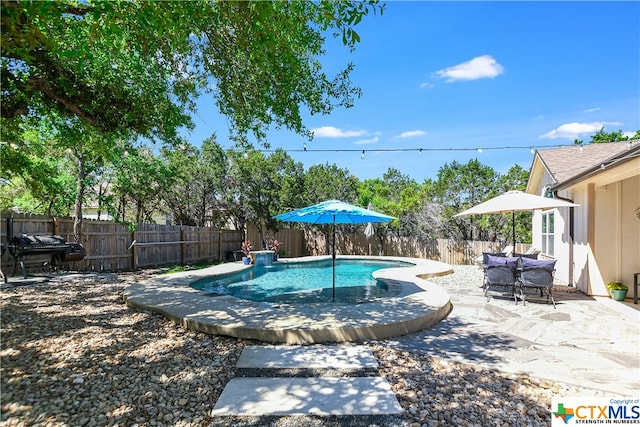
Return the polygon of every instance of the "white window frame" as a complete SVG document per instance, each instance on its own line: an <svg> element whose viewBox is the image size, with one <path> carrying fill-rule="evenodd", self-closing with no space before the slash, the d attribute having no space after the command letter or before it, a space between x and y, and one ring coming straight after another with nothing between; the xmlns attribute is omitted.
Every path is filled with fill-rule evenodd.
<svg viewBox="0 0 640 427"><path fill-rule="evenodd" d="M546 255L553 257L554 255L555 227L555 212L556 211L552 210L542 212L541 243L541 252Z"/></svg>

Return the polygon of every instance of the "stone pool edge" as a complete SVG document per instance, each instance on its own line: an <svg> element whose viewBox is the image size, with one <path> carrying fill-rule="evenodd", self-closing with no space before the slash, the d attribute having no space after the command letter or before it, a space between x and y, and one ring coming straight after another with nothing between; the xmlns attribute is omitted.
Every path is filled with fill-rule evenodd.
<svg viewBox="0 0 640 427"><path fill-rule="evenodd" d="M228 296L213 295L190 288L191 283L202 278L216 274L224 274L253 267L238 262L221 264L206 269L156 276L137 283L125 289L123 297L128 306L158 313L190 330L211 334L291 344L376 340L412 333L432 326L446 317L452 309L449 296L439 285L429 282L427 278L453 273L452 266L441 262L415 258L395 257L338 256L338 259L396 260L412 263L412 267L382 269L374 273L375 277L403 285L402 291L396 296L361 304L345 304L332 302L294 305L252 302ZM330 259L329 255L282 260L278 262L301 262Z"/></svg>

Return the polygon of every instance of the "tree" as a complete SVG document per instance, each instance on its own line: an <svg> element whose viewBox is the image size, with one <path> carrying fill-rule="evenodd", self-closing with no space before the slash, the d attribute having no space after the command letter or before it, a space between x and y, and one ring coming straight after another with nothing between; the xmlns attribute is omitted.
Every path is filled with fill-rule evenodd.
<svg viewBox="0 0 640 427"><path fill-rule="evenodd" d="M640 139L640 130L637 130L634 136L630 137L624 134L623 130L613 131L609 133L604 131L604 127L601 127L601 129L591 136L589 143L603 143L624 141ZM579 139L575 139L574 144L580 145L584 143L584 141Z"/></svg>
<svg viewBox="0 0 640 427"><path fill-rule="evenodd" d="M262 247L266 249L266 232L271 231L277 231L281 223L272 217L292 206L298 206L302 199L304 178L302 164L294 162L292 158L280 148L268 156L259 151L253 151L242 153L237 151L231 152L232 158L232 166L230 171L237 192L232 203L238 207L232 211L237 219L255 223L259 228ZM242 225L244 229L244 221Z"/></svg>
<svg viewBox="0 0 640 427"><path fill-rule="evenodd" d="M439 169L436 181L433 186L433 200L443 206L443 215L447 225L445 233L448 237L453 237L461 240L488 239L488 231L479 224L475 224L474 216L467 218L454 218L454 215L499 193L497 186L498 175L491 167L481 164L476 158L464 165L454 161L450 164L446 164Z"/></svg>
<svg viewBox="0 0 640 427"><path fill-rule="evenodd" d="M401 236L412 236L416 228L414 213L420 208L422 195L418 183L395 168L389 168L383 175L382 179L377 178L364 181L359 188L359 201L362 206L367 206L371 205L372 209L396 217L389 223L377 224L375 228L375 234L379 240L383 252L385 237L392 233Z"/></svg>
<svg viewBox="0 0 640 427"><path fill-rule="evenodd" d="M357 187L360 181L346 169L338 168L335 164L331 165L327 163L323 165L313 165L304 173L304 183L305 199L301 205L313 205L328 200L335 199L351 203L355 202L357 195ZM297 208L302 206L290 206L290 208Z"/></svg>
<svg viewBox="0 0 640 427"><path fill-rule="evenodd" d="M175 174L162 159L154 155L151 149L143 147L129 150L114 163L110 183L110 192L113 196L114 206L110 209L119 222L132 223L151 222L153 214L159 211L162 205L162 196L172 187ZM132 207L133 213L129 212Z"/></svg>
<svg viewBox="0 0 640 427"><path fill-rule="evenodd" d="M194 98L203 90L209 91L221 112L229 117L233 133L242 140L251 132L261 141L270 125L280 126L308 135L300 114L302 108L313 114L327 114L337 107L350 107L361 92L350 81L351 63L332 77L325 73L319 59L325 52L325 34L341 35L344 44L352 50L360 39L354 28L366 14L384 11L377 1L264 2L260 1L227 2L202 0L183 2L69 0L64 2L14 1L2 1L2 121L18 121L26 117L43 117L53 112L63 117L78 118L104 132L129 133L163 141L175 140L177 128L192 125L188 114L194 107ZM12 141L3 132L2 141Z"/></svg>
<svg viewBox="0 0 640 427"><path fill-rule="evenodd" d="M74 180L68 152L59 143L59 134L48 121L26 120L15 131L20 137L21 144L11 143L3 143L0 147L0 164L2 168L2 177L7 180L8 185L2 190L10 192L14 190L15 197L6 201L5 209L9 210L15 207L30 212L52 215L68 215L75 196Z"/></svg>
<svg viewBox="0 0 640 427"><path fill-rule="evenodd" d="M172 215L174 222L179 224L201 226L213 225L224 228L227 220L223 202L225 192L229 185L228 171L229 165L225 152L217 143L214 134L203 142L200 149L186 143L181 144L177 149L169 148L162 149L162 155L171 171L176 175L172 186L163 197L165 203Z"/></svg>

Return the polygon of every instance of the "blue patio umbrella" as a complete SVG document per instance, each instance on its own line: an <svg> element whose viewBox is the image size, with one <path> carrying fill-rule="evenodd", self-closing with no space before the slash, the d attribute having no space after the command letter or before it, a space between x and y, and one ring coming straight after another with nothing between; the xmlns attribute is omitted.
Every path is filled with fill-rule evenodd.
<svg viewBox="0 0 640 427"><path fill-rule="evenodd" d="M332 248L333 270L333 298L335 301L335 262L336 256L335 245L336 241L335 234L335 224L360 224L378 222L388 222L396 218L379 213L372 210L366 209L337 200L329 200L324 202L285 213L277 215L274 218L284 221L291 222L300 222L314 224L333 224L333 237Z"/></svg>

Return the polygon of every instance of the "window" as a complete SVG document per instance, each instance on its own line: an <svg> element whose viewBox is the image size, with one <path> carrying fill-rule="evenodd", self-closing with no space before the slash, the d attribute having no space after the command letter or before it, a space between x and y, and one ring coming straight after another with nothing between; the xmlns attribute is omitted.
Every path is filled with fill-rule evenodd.
<svg viewBox="0 0 640 427"><path fill-rule="evenodd" d="M541 252L547 255L554 256L554 215L553 211L552 211L542 213L542 245Z"/></svg>

